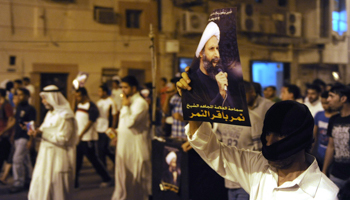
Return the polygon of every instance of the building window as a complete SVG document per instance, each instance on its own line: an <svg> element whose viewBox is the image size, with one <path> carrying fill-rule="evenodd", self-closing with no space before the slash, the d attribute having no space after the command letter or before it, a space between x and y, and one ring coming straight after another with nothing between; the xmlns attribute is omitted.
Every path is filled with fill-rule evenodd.
<svg viewBox="0 0 350 200"><path fill-rule="evenodd" d="M129 28L140 28L140 18L142 11L143 10L126 10L126 27Z"/></svg>
<svg viewBox="0 0 350 200"><path fill-rule="evenodd" d="M287 0L278 0L278 6L285 7L287 6Z"/></svg>
<svg viewBox="0 0 350 200"><path fill-rule="evenodd" d="M345 0L333 0L334 4L334 9L332 13L332 23L333 31L337 32L341 37L345 31L346 33L347 29L347 16Z"/></svg>

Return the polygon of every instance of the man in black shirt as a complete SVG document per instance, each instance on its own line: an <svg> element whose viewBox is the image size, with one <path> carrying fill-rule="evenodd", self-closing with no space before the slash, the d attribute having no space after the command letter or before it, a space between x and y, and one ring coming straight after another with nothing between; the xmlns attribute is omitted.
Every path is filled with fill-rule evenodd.
<svg viewBox="0 0 350 200"><path fill-rule="evenodd" d="M36 116L36 111L33 106L29 105L28 100L30 96L30 92L24 88L19 88L17 92L18 97L20 102L16 110L15 119L16 121L14 126L15 128L14 143L15 149L13 157L13 175L14 181L13 185L10 189L10 192L13 193L18 192L24 189L25 184L29 184L32 173L32 167L30 159L28 144L30 140L30 138L27 133L27 124L31 122L34 123Z"/></svg>
<svg viewBox="0 0 350 200"><path fill-rule="evenodd" d="M329 102L329 106L334 110L340 111L338 112L340 113L333 116L329 119L327 134L329 136L329 140L326 152L323 168L323 173L327 173L329 167L333 160L333 166L329 173L330 175L330 179L340 188L342 188L346 181L346 180L350 178L350 112L350 89L348 86L340 85L336 85L331 88L327 101Z"/></svg>

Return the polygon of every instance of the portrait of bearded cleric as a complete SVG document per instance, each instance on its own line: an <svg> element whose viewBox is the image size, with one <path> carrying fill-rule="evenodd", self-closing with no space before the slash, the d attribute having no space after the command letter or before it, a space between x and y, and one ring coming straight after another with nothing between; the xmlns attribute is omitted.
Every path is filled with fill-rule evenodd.
<svg viewBox="0 0 350 200"><path fill-rule="evenodd" d="M182 103L185 120L214 121L213 122L227 123L250 126L250 124L244 90L242 71L240 63L236 38L236 22L235 18L236 8L226 8L213 11L209 18L209 22L204 30L196 50L194 58L189 70L188 75L191 80L190 86L192 90L183 92L183 99Z"/></svg>

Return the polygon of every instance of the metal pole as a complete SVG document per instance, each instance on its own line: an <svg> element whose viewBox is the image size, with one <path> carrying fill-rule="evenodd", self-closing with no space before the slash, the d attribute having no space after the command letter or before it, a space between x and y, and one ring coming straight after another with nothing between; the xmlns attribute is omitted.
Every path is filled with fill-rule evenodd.
<svg viewBox="0 0 350 200"><path fill-rule="evenodd" d="M155 130L156 112L156 106L157 98L156 85L155 87L156 81L157 66L155 50L154 41L153 25L151 23L150 25L150 31L149 36L151 43L150 47L151 51L152 69L152 130L151 128L153 137L155 134Z"/></svg>

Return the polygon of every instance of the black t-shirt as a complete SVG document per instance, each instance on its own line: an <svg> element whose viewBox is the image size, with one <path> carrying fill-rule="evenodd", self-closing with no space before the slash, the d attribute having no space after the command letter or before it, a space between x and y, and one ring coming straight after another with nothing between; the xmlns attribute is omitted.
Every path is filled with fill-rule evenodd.
<svg viewBox="0 0 350 200"><path fill-rule="evenodd" d="M331 117L329 121L327 132L328 136L333 138L334 142L334 147L335 151L334 156L334 164L332 169L331 174L338 178L345 180L350 177L350 116L345 117L341 117L339 113L336 115Z"/></svg>
<svg viewBox="0 0 350 200"><path fill-rule="evenodd" d="M15 120L16 118L15 130L15 134L14 139L24 138L29 139L29 137L27 133L27 130L23 130L20 125L25 125L25 122L35 121L36 119L36 112L35 108L27 103L23 104L23 102L21 105L20 103L16 109Z"/></svg>

